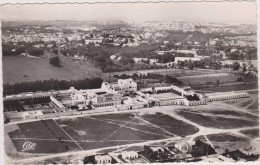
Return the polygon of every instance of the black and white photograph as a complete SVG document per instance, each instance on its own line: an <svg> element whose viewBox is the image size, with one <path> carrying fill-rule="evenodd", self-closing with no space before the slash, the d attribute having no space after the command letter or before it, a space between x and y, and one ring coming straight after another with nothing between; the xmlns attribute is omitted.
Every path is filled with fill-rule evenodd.
<svg viewBox="0 0 260 165"><path fill-rule="evenodd" d="M258 42L259 32L257 11L260 7L257 0L187 1L183 0L169 1L109 1L104 1L47 3L41 2L12 3L2 2L0 7L1 23L2 96L1 100L2 120L0 132L2 137L1 143L3 164L118 164L187 163L191 164L212 163L259 163L260 157L258 69Z"/></svg>

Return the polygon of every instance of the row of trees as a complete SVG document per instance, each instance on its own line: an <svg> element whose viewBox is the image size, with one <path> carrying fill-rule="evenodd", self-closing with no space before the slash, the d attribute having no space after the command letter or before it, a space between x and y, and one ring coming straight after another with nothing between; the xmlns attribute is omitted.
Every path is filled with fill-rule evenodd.
<svg viewBox="0 0 260 165"><path fill-rule="evenodd" d="M87 79L73 80L52 80L54 79L49 80L37 81L30 82L26 82L11 84L4 84L3 89L3 94L4 96L8 95L21 93L28 92L46 91L53 90L63 90L71 88L69 87L74 87L77 89L90 89L99 88L101 85L103 81L101 78L95 78L91 79L85 78Z"/></svg>

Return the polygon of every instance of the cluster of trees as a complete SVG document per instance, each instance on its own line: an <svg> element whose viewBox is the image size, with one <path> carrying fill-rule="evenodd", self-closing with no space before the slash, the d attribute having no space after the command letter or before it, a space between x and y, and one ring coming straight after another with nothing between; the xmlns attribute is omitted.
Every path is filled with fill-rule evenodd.
<svg viewBox="0 0 260 165"><path fill-rule="evenodd" d="M86 59L88 59L92 61L98 67L104 72L112 72L127 71L135 69L151 69L158 68L157 66L153 66L143 63L145 64L135 64L133 60L133 57L143 57L149 54L150 51L146 50L141 50L134 52L128 51L130 52L122 52L117 55L122 59L118 61L114 61L110 59L111 54L115 54L119 51L112 48L98 47L98 48L93 45L95 44L88 44L90 45L86 45L78 47L79 48L64 49L60 51L64 56L72 56L77 55L82 56Z"/></svg>
<svg viewBox="0 0 260 165"><path fill-rule="evenodd" d="M3 89L3 94L4 96L8 95L21 93L28 92L46 91L53 90L63 90L71 88L69 87L74 87L77 89L90 89L99 88L101 85L103 81L101 78L95 78L91 79L85 78L87 79L73 80L67 80L69 81L63 80L52 80L54 79L49 80L37 81L30 82L26 82L11 84L4 84Z"/></svg>
<svg viewBox="0 0 260 165"><path fill-rule="evenodd" d="M50 58L50 59L49 63L54 66L56 67L60 67L61 65L60 64L60 60L58 56L54 57Z"/></svg>
<svg viewBox="0 0 260 165"><path fill-rule="evenodd" d="M163 63L174 62L175 58L175 56L170 53L168 53L164 55L152 54L153 55L149 56L149 59L158 59L158 60L159 63Z"/></svg>
<svg viewBox="0 0 260 165"><path fill-rule="evenodd" d="M257 49L255 48L250 48L248 49L244 52L234 51L236 52L228 52L226 53L226 57L231 60L256 60L257 58Z"/></svg>
<svg viewBox="0 0 260 165"><path fill-rule="evenodd" d="M41 56L43 55L46 48L45 46L41 48L37 48L32 45L37 44L42 44L46 45L46 43L44 42L34 42L28 43L22 42L20 43L15 44L11 43L2 43L3 55L4 56L10 56L15 55L13 56L21 55L23 53L27 53L33 56Z"/></svg>
<svg viewBox="0 0 260 165"><path fill-rule="evenodd" d="M190 95L186 96L187 100L192 101L197 101L201 99L195 94L194 95Z"/></svg>
<svg viewBox="0 0 260 165"><path fill-rule="evenodd" d="M247 71L247 67L246 65L240 66L241 65L237 62L232 63L234 64L227 64L221 65L223 64L219 61L212 60L211 58L206 58L199 61L193 61L189 60L183 61L179 61L177 64L178 67L181 68L187 67L188 68L191 70L193 70L195 68L206 69L210 69L219 70L223 68L227 69L229 68L234 70L235 71L240 69L241 68L244 70L242 71Z"/></svg>
<svg viewBox="0 0 260 165"><path fill-rule="evenodd" d="M194 157L199 157L209 155L216 154L216 152L210 145L205 143L200 140L196 140L195 143L196 144L192 146L191 156L192 155Z"/></svg>
<svg viewBox="0 0 260 165"><path fill-rule="evenodd" d="M2 50L3 56L8 56L6 55L12 56L19 55L26 52L26 50L25 46L21 45L14 45L10 44L2 43Z"/></svg>
<svg viewBox="0 0 260 165"><path fill-rule="evenodd" d="M183 68L186 67L190 69L191 70L195 69L193 68L207 69L211 69L220 70L222 67L222 63L219 61L214 61L210 59L206 58L200 61L193 61L189 60L183 61L178 61L177 65L179 68Z"/></svg>
<svg viewBox="0 0 260 165"><path fill-rule="evenodd" d="M88 44L90 45L79 46L81 47L68 49L67 48L60 51L64 56L72 56L77 55L82 56L85 58L83 59L88 59L95 63L96 66L101 68L104 72L106 71L108 67L114 66L114 64L112 60L110 59L110 55L114 53L115 52L101 49L95 47L94 44Z"/></svg>

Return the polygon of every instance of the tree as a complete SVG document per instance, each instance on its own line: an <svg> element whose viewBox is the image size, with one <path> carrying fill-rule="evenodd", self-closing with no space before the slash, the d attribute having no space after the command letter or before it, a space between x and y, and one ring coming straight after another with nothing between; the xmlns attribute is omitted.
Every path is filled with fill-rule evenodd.
<svg viewBox="0 0 260 165"><path fill-rule="evenodd" d="M88 109L92 109L93 101L90 100L88 103Z"/></svg>
<svg viewBox="0 0 260 165"><path fill-rule="evenodd" d="M50 58L49 64L50 63L52 65L56 67L60 67L61 65L60 66L60 61L59 57L54 57Z"/></svg>
<svg viewBox="0 0 260 165"><path fill-rule="evenodd" d="M184 62L182 61L178 61L177 66L178 64L179 68L184 68Z"/></svg>
<svg viewBox="0 0 260 165"><path fill-rule="evenodd" d="M191 70L193 70L194 66L193 62L190 60L188 62L188 68Z"/></svg>
<svg viewBox="0 0 260 165"><path fill-rule="evenodd" d="M152 93L155 93L155 87L153 85L152 89Z"/></svg>
<svg viewBox="0 0 260 165"><path fill-rule="evenodd" d="M240 66L241 65L237 62L234 62L232 65L232 67L234 71L239 70Z"/></svg>
<svg viewBox="0 0 260 165"><path fill-rule="evenodd" d="M247 66L244 62L242 67L244 72L248 71L247 70Z"/></svg>
<svg viewBox="0 0 260 165"><path fill-rule="evenodd" d="M193 96L191 95L186 96L187 100L191 101L196 100L197 101L201 99L195 94Z"/></svg>

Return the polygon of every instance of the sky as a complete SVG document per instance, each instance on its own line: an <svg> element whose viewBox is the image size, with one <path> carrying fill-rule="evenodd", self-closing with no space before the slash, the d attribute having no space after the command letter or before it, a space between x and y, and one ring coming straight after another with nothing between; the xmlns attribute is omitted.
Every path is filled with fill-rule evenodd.
<svg viewBox="0 0 260 165"><path fill-rule="evenodd" d="M103 3L89 4L24 4L22 5L8 4L1 6L1 15L3 20L65 20L88 21L110 21L114 20L137 21L160 21L193 22L204 23L208 22L215 23L227 23L250 24L256 24L256 12L257 14L256 6L256 2L238 2L227 1L225 2L177 2L145 3L109 3L101 4Z"/></svg>

